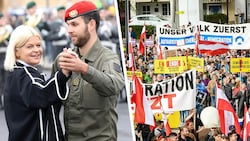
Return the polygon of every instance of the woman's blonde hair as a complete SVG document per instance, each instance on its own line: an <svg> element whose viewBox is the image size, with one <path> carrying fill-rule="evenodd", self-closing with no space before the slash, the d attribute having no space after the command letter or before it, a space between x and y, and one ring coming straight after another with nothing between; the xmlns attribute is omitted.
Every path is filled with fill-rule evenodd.
<svg viewBox="0 0 250 141"><path fill-rule="evenodd" d="M38 31L31 27L26 25L21 25L16 28L15 29L11 34L8 47L7 48L6 55L4 63L4 69L7 71L13 71L14 67L16 63L16 53L15 55L16 48L19 48L25 45L29 38L33 36L37 36L41 39L42 39Z"/></svg>

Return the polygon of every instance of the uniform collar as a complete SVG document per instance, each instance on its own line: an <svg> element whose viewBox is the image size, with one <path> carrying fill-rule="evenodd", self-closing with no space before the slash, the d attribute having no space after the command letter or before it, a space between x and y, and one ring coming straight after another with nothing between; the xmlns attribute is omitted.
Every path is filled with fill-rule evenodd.
<svg viewBox="0 0 250 141"><path fill-rule="evenodd" d="M96 59L97 58L99 57L100 48L102 48L103 47L99 39L97 39L93 46L86 55L85 55L81 57L85 57L83 58L89 62L94 62ZM79 55L79 48L77 52Z"/></svg>
<svg viewBox="0 0 250 141"><path fill-rule="evenodd" d="M16 62L16 66L24 66L33 68L33 69L37 70L37 68L35 68L35 67L28 64L21 60L17 60Z"/></svg>

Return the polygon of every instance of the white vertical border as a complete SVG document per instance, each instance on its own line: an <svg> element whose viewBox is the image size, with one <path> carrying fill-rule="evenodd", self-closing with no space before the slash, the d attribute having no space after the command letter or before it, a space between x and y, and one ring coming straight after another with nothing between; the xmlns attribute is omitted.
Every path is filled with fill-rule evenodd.
<svg viewBox="0 0 250 141"><path fill-rule="evenodd" d="M125 62L126 61L124 55L123 45L122 34L120 21L120 17L118 9L118 5L117 0L113 0L114 4L116 16L117 27L118 31L119 37L121 56L123 68L124 77L125 81L125 85L127 97L127 102L129 114L130 120L131 132L133 141L135 141L135 137L134 124L132 114L131 105L130 90L129 92L130 88L129 85L126 84L130 84L129 83L127 79L126 67Z"/></svg>

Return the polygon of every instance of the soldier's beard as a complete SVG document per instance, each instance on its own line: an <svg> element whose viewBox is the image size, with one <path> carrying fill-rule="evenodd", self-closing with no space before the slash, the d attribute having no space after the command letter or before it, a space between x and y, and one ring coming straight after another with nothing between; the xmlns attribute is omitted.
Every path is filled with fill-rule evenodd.
<svg viewBox="0 0 250 141"><path fill-rule="evenodd" d="M86 44L90 39L90 34L88 30L88 27L86 27L83 33L84 34L82 34L78 37L76 42L73 44L76 46L80 48L81 48L86 45Z"/></svg>

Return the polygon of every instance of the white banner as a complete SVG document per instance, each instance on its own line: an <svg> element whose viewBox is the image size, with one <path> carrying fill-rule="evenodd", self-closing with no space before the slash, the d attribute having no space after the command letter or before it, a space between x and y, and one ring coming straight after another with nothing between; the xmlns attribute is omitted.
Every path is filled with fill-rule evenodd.
<svg viewBox="0 0 250 141"><path fill-rule="evenodd" d="M195 83L196 77L196 72L195 70L192 70L185 72L178 76L172 79L160 83L150 84L143 84L144 93L148 98L149 102L154 113L161 112L162 110L167 113L167 112L176 111L188 110L194 108L196 105L196 81ZM133 106L132 109L133 111Z"/></svg>
<svg viewBox="0 0 250 141"><path fill-rule="evenodd" d="M250 31L250 23L242 24L227 25L223 24L217 24L206 22L200 21L198 25L198 26L200 30L200 39L202 40L206 40L219 42L223 42L228 44L230 49L250 49L250 35L249 37ZM156 33L158 37L158 43L163 47L168 47L169 50L174 50L180 48L184 49L189 48L193 49L195 46L195 35L197 31L197 25L182 29L174 29L163 27L159 27L159 25L156 29Z"/></svg>
<svg viewBox="0 0 250 141"><path fill-rule="evenodd" d="M156 29L156 33L158 41L158 45L159 44L163 47L168 47L168 50L175 50L180 48L183 49L190 48L194 48L195 42L195 40L196 26L192 26L188 28L182 29L175 29L164 27L157 26Z"/></svg>

